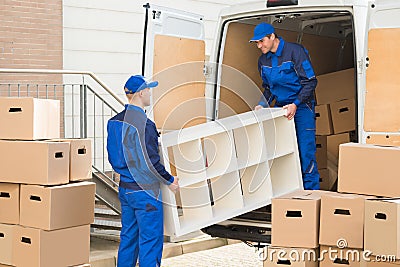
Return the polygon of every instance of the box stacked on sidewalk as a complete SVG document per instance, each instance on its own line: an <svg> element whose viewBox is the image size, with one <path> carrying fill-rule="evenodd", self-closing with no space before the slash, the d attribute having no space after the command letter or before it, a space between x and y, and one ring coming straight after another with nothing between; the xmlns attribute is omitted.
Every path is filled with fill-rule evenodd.
<svg viewBox="0 0 400 267"><path fill-rule="evenodd" d="M342 266L343 264L353 266L360 266L365 260L363 255L364 239L364 211L365 201L369 196L331 192L321 196L320 234L319 238L320 250L320 255L325 255L321 261L320 266Z"/></svg>
<svg viewBox="0 0 400 267"><path fill-rule="evenodd" d="M0 98L0 265L23 267L89 266L90 226L94 219L94 206L95 184L84 180L91 179L91 140L72 139L64 140L60 139L60 105L58 100L27 98Z"/></svg>
<svg viewBox="0 0 400 267"><path fill-rule="evenodd" d="M349 69L322 75L318 76L318 84L316 90L316 98L317 106L315 107L316 119L316 125L317 163L321 175L320 186L322 190L333 190L337 181L338 165L338 145L342 143L347 143L351 141L351 136L356 126L355 97L354 68Z"/></svg>
<svg viewBox="0 0 400 267"><path fill-rule="evenodd" d="M368 201L378 203L377 198L373 196L357 194L342 193L318 190L313 191L307 190L299 190L272 199L272 232L271 247L267 248L264 254L268 253L263 266L278 266L283 264L299 266L341 266L345 265L361 267L366 265L367 261L375 259L373 255L365 252L366 236L364 229L368 225L366 212ZM375 239L380 235L376 235L370 242L376 244ZM394 233L393 226L387 233ZM277 257L278 254L286 257Z"/></svg>
<svg viewBox="0 0 400 267"><path fill-rule="evenodd" d="M384 197L400 197L400 181L399 177L400 165L400 147L391 147L368 144L349 143L340 145L339 172L338 191L342 192L381 196Z"/></svg>
<svg viewBox="0 0 400 267"><path fill-rule="evenodd" d="M400 147L385 147L377 145L348 143L340 145L339 170L338 191L345 193L364 195L372 195L377 197L366 197L364 209L364 228L363 241L364 251L370 252L373 262L367 262L364 266L390 266L387 264L400 264L398 260L400 256L400 192L399 171Z"/></svg>
<svg viewBox="0 0 400 267"><path fill-rule="evenodd" d="M365 249L369 250L375 255L383 255L387 256L390 255L397 259L400 259L400 199L371 199L366 201L365 210L365 237L364 241Z"/></svg>
<svg viewBox="0 0 400 267"><path fill-rule="evenodd" d="M275 258L268 257L264 262L264 266L280 266L280 264L284 264L298 266L318 266L318 246L320 205L320 201L323 191L299 190L272 199L272 233L271 248L267 249L274 252ZM285 257L286 263L282 261L281 257L278 258L278 254Z"/></svg>

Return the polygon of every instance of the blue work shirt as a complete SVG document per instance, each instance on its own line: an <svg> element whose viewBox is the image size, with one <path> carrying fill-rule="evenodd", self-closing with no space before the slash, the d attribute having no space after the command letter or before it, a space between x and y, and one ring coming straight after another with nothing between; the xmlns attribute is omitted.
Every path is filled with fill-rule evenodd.
<svg viewBox="0 0 400 267"><path fill-rule="evenodd" d="M260 56L258 62L258 68L263 81L264 92L259 104L265 107L269 106L274 99L276 100L276 106L282 106L293 103L297 106L301 103L308 103L314 99L314 91L317 84L317 80L314 73L307 50L302 45L286 42L281 38L279 38L280 42L275 53L269 52Z"/></svg>
<svg viewBox="0 0 400 267"><path fill-rule="evenodd" d="M160 181L168 185L174 181L174 177L168 173L160 162L158 146L158 139L159 135L154 122L149 119L143 109L137 106L131 105L125 105L125 109L109 120L107 126L107 143L108 159L114 170L120 174L120 180L125 183L136 183L141 186L145 187L150 185L159 185Z"/></svg>

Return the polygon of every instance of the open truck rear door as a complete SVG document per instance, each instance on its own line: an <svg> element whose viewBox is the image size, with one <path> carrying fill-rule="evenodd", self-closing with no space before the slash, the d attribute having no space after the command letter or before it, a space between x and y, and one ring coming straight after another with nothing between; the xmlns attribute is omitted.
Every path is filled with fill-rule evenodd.
<svg viewBox="0 0 400 267"><path fill-rule="evenodd" d="M147 19L146 50L144 64L144 75L160 82L159 86L153 89L152 96L152 104L149 112L149 116L154 119L157 126L162 132L181 129L181 128L202 123L206 121L205 107L205 78L203 73L205 57L204 24L202 16L191 13L154 5L150 5Z"/></svg>
<svg viewBox="0 0 400 267"><path fill-rule="evenodd" d="M389 1L378 0L374 1L369 1L366 30L366 45L365 52L366 82L363 133L362 140L368 143L400 146L400 118L399 114L400 92L400 68L398 68L400 56L400 3L397 1Z"/></svg>

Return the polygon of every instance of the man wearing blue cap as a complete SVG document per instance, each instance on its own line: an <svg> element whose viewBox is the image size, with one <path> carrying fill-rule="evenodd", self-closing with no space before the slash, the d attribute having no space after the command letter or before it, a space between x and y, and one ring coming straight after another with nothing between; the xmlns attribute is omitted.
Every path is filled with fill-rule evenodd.
<svg viewBox="0 0 400 267"><path fill-rule="evenodd" d="M121 217L122 227L120 235L120 243L118 253L118 267L134 267L139 257L139 266L151 267L160 266L163 246L163 210L160 186L160 182L166 184L175 193L179 188L178 179L167 172L161 163L158 148L158 133L154 122L147 118L144 108L150 105L151 88L157 86L159 82L147 82L141 74L129 77L124 88L129 104L125 105L125 109L109 120L107 127L108 134L107 141L108 158L114 170L120 174L119 197L121 204Z"/></svg>
<svg viewBox="0 0 400 267"><path fill-rule="evenodd" d="M276 35L274 27L270 24L264 22L257 25L254 30L254 35L250 42L255 42L262 53L258 61L258 68L262 78L264 90L263 95L259 103L255 108L257 110L263 107L268 107L274 99L276 107L282 107L287 110L287 117L289 120L294 118L300 157L304 188L312 190L319 189L319 175L316 160L315 125L314 92L317 84L317 80L314 73L307 50L299 44L286 42L281 38Z"/></svg>

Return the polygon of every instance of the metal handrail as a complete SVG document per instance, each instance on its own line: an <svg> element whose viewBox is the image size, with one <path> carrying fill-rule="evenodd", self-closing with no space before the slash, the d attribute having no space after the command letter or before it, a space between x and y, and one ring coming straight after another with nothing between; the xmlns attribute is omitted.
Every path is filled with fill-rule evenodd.
<svg viewBox="0 0 400 267"><path fill-rule="evenodd" d="M102 96L97 93L88 85L86 85L86 88L91 92L99 99L104 102L107 106L115 112L117 113L119 112L115 109L108 103L106 101Z"/></svg>
<svg viewBox="0 0 400 267"><path fill-rule="evenodd" d="M0 73L4 73L23 74L21 73L30 74L68 74L83 75L87 75L94 79L97 83L101 86L112 96L121 104L124 105L124 101L117 95L105 84L92 72L86 71L65 70L61 70L39 69L12 69L0 68Z"/></svg>

